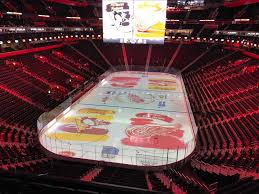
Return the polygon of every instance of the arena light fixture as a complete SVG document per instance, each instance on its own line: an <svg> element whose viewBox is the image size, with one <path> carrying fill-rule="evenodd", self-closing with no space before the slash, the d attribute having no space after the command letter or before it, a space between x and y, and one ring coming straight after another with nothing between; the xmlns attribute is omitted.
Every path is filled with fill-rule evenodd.
<svg viewBox="0 0 259 194"><path fill-rule="evenodd" d="M198 21L205 22L214 22L216 20L210 19L205 19L203 20L204 19Z"/></svg>
<svg viewBox="0 0 259 194"><path fill-rule="evenodd" d="M0 45L4 44L3 43L3 41L0 41Z"/></svg>
<svg viewBox="0 0 259 194"><path fill-rule="evenodd" d="M15 43L18 43L19 41L20 40L15 40Z"/></svg>
<svg viewBox="0 0 259 194"><path fill-rule="evenodd" d="M246 22L250 21L250 19L236 19L233 21Z"/></svg>
<svg viewBox="0 0 259 194"><path fill-rule="evenodd" d="M65 17L68 19L73 19L80 20L82 18L80 17Z"/></svg>
<svg viewBox="0 0 259 194"><path fill-rule="evenodd" d="M48 18L51 16L47 15L38 15L39 17L43 17Z"/></svg>
<svg viewBox="0 0 259 194"><path fill-rule="evenodd" d="M22 13L18 12L7 12L8 15L22 15Z"/></svg>
<svg viewBox="0 0 259 194"><path fill-rule="evenodd" d="M9 44L12 42L9 40L6 42Z"/></svg>

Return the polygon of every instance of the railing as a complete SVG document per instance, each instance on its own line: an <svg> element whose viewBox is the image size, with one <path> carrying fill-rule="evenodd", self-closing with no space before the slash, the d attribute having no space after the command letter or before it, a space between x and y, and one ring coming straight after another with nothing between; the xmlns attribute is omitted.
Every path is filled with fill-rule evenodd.
<svg viewBox="0 0 259 194"><path fill-rule="evenodd" d="M93 29L88 27L84 28L80 27L31 27L25 26L27 27L0 27L0 34L13 33L34 33L51 32L76 32L74 31L81 32L86 32L93 31Z"/></svg>
<svg viewBox="0 0 259 194"><path fill-rule="evenodd" d="M85 93L80 93L81 90L79 91L77 91L77 89L72 90L74 91L69 92L69 95L70 97L56 107L50 111L49 112L45 112L42 114L40 116L37 121L37 128L39 132L40 136L44 131L44 127L45 128L52 125L56 120L68 112L72 107L72 105L74 106L80 102L74 100L80 98L79 95L85 95ZM85 85L82 89L83 90L89 87L92 83L87 81L83 84Z"/></svg>
<svg viewBox="0 0 259 194"><path fill-rule="evenodd" d="M49 112L45 112L38 118L37 122L37 126L40 136L44 131L43 129L47 126L51 126L52 124L58 116L60 116L65 113L67 108L69 108L72 104L72 99L71 97L69 98L50 111Z"/></svg>
<svg viewBox="0 0 259 194"><path fill-rule="evenodd" d="M101 161L131 165L142 166L160 166L174 163L179 161L183 159L189 155L194 150L195 146L195 142L193 139L186 143L186 147L182 149L153 149L151 148L147 150L147 148L143 149L134 147L124 146L116 146L116 148L111 145L99 145L92 143L74 143L66 142L55 138L56 134L52 132L50 137L43 133L40 136L40 140L41 144L49 151L58 155L67 157L71 157L75 159L83 159L90 160ZM106 148L111 148L110 152L105 151ZM116 154L114 150L119 150Z"/></svg>

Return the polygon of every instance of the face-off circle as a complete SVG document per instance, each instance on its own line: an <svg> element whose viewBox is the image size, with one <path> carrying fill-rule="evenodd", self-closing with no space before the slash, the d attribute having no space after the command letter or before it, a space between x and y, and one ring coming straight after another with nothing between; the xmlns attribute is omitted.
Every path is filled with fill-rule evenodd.
<svg viewBox="0 0 259 194"><path fill-rule="evenodd" d="M123 103L134 104L149 104L154 102L155 101L155 97L151 94L147 93L149 94L136 95L138 94L131 93L121 92L123 93L119 93L116 97L116 100Z"/></svg>

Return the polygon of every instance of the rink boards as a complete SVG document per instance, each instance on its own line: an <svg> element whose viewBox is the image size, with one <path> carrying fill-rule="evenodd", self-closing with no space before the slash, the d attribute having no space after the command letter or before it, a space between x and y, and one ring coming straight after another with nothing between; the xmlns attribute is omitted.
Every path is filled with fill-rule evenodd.
<svg viewBox="0 0 259 194"><path fill-rule="evenodd" d="M55 154L71 158L112 162L133 165L144 166L148 165L153 166L163 165L181 160L188 156L193 150L195 146L195 135L197 131L181 76L163 73L128 72L124 71L110 74L98 84L89 92L82 96L79 100L69 107L69 111L56 118L55 122L48 125L40 132L40 141L43 147Z"/></svg>

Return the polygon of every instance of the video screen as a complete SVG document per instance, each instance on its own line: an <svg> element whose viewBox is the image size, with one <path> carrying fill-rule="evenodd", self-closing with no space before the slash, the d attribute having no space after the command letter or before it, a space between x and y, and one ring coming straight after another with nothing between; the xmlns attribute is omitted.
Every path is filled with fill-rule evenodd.
<svg viewBox="0 0 259 194"><path fill-rule="evenodd" d="M139 44L164 44L165 30L166 16L167 0L107 0L103 0L103 36L104 42L124 43Z"/></svg>

